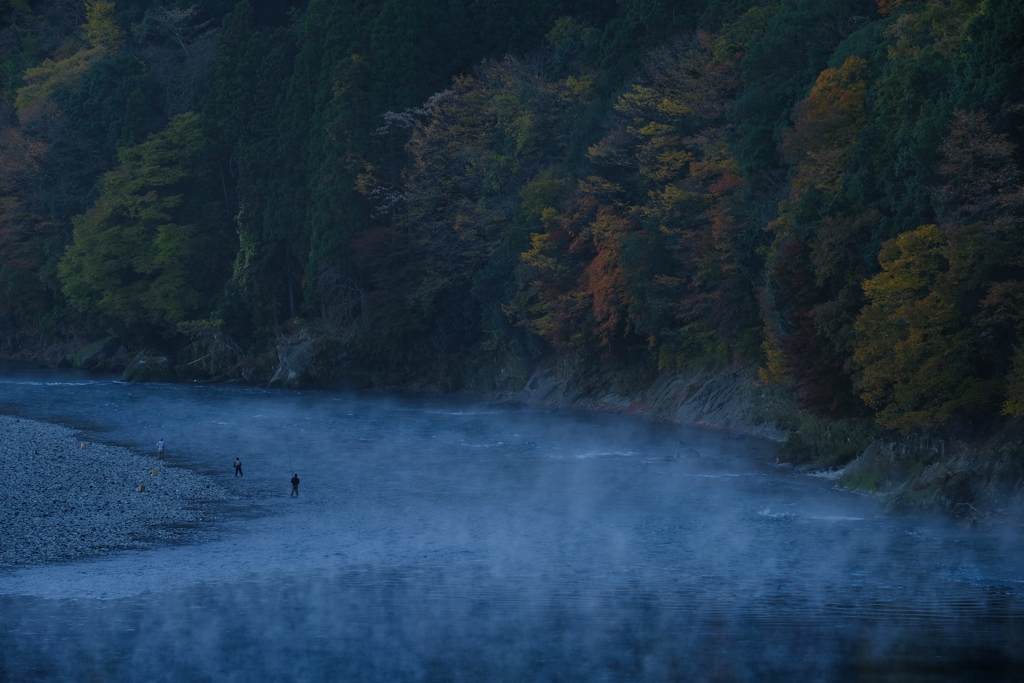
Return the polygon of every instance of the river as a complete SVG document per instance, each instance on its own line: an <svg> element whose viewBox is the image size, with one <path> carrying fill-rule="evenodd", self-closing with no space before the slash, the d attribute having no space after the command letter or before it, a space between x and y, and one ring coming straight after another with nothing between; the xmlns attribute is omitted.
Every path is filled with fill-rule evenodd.
<svg viewBox="0 0 1024 683"><path fill-rule="evenodd" d="M773 444L753 438L611 415L550 411L446 397L415 397L176 384L131 385L94 375L4 365L0 367L0 412L76 426L91 440L128 445L151 453L158 438L166 440L169 462L212 475L238 498L196 543L127 552L85 561L0 572L0 679L15 681L896 681L1024 680L1024 556L1020 536L1006 531L968 531L935 519L883 517L874 498L832 489L832 483L774 465ZM301 477L299 498L289 496L292 473ZM232 476L235 456L244 462L244 477Z"/></svg>

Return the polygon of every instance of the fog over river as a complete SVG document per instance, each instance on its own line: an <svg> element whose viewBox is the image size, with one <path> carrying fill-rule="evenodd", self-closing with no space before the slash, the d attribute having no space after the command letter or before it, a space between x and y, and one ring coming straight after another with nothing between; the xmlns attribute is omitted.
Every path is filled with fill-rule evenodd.
<svg viewBox="0 0 1024 683"><path fill-rule="evenodd" d="M167 441L169 463L210 475L236 496L194 544L159 547L71 563L0 571L0 678L13 681L901 681L1024 680L1024 555L1021 536L1005 531L967 531L938 520L883 517L875 499L832 489L832 483L776 466L771 442L617 416L549 411L451 398L275 391L229 386L133 385L68 371L33 370L0 366L0 413L75 426L90 440L126 445L151 454L158 437ZM288 496L293 472L302 479L299 498ZM234 457L244 461L244 477L233 477Z"/></svg>

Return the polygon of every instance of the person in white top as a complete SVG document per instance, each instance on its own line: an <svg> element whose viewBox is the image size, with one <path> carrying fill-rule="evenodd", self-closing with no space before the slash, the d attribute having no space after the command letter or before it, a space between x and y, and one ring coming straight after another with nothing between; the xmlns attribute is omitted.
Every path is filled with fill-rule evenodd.
<svg viewBox="0 0 1024 683"><path fill-rule="evenodd" d="M157 441L157 455L158 459L163 459L164 455L165 445L162 438Z"/></svg>

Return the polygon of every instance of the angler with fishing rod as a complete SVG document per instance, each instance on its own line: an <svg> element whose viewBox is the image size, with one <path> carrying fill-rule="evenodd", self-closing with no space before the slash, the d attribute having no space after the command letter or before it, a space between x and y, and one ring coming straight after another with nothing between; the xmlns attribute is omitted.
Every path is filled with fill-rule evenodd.
<svg viewBox="0 0 1024 683"><path fill-rule="evenodd" d="M300 481L296 472L290 480L291 481L292 487L290 497L298 497L298 488ZM294 473L294 468L289 447L286 444L286 451L289 461L290 468Z"/></svg>

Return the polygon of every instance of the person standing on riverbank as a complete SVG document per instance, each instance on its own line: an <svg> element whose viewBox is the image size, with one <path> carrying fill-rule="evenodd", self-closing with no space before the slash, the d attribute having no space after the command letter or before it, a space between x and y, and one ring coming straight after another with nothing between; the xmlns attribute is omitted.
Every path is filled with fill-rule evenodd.
<svg viewBox="0 0 1024 683"><path fill-rule="evenodd" d="M157 455L158 459L163 459L164 457L165 446L164 442L162 438L160 438L157 443Z"/></svg>
<svg viewBox="0 0 1024 683"><path fill-rule="evenodd" d="M300 480L295 472L291 480L292 488L291 493L291 497L298 497L298 488Z"/></svg>
<svg viewBox="0 0 1024 683"><path fill-rule="evenodd" d="M243 476L242 468L242 464L239 458L237 456L234 464L235 476Z"/></svg>

